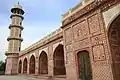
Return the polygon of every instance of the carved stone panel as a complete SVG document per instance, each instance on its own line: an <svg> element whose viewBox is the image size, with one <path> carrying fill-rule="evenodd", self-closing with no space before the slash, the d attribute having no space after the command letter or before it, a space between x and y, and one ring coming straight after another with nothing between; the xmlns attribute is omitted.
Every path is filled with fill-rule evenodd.
<svg viewBox="0 0 120 80"><path fill-rule="evenodd" d="M96 45L101 44L103 43L103 39L104 39L103 35L98 35L91 38L92 45Z"/></svg>
<svg viewBox="0 0 120 80"><path fill-rule="evenodd" d="M73 29L69 28L65 30L65 42L67 43L72 41L72 30Z"/></svg>
<svg viewBox="0 0 120 80"><path fill-rule="evenodd" d="M100 27L99 18L98 14L96 14L92 15L92 16L88 18L88 20L90 31L91 34L98 33L100 33Z"/></svg>
<svg viewBox="0 0 120 80"><path fill-rule="evenodd" d="M74 38L76 40L80 40L86 37L89 33L88 27L85 20L73 26Z"/></svg>
<svg viewBox="0 0 120 80"><path fill-rule="evenodd" d="M66 54L66 65L68 65L73 66L75 62L74 57L74 56L73 52L69 52L67 53Z"/></svg>
<svg viewBox="0 0 120 80"><path fill-rule="evenodd" d="M96 45L98 46L94 46L93 49L93 55L94 61L101 61L106 59L105 54L104 48L103 45Z"/></svg>
<svg viewBox="0 0 120 80"><path fill-rule="evenodd" d="M89 47L89 39L85 39L83 40L82 40L78 42L74 43L74 49L76 50L84 48Z"/></svg>
<svg viewBox="0 0 120 80"><path fill-rule="evenodd" d="M66 47L66 52L70 52L74 49L73 48L72 44L68 45Z"/></svg>

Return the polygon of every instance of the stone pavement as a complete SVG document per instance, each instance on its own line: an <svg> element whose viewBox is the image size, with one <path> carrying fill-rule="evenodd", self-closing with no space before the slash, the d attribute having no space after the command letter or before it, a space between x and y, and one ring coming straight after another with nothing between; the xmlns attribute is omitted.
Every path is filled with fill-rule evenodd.
<svg viewBox="0 0 120 80"><path fill-rule="evenodd" d="M7 75L2 75L1 77L0 75L0 80L66 80L65 77L66 76L62 76L54 77L54 79L52 78L53 79L48 79L48 77L42 76L21 76L23 75L19 76L21 75L8 76L9 75L5 76Z"/></svg>
<svg viewBox="0 0 120 80"><path fill-rule="evenodd" d="M0 80L44 80L46 79L42 79L30 77L20 76L0 76Z"/></svg>

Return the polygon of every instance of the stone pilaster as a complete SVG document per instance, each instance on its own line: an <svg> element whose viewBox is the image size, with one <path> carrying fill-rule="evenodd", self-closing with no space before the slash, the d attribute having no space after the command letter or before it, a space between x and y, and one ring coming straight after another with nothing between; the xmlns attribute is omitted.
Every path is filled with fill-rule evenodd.
<svg viewBox="0 0 120 80"><path fill-rule="evenodd" d="M28 59L27 70L27 75L29 75L29 65L30 61Z"/></svg>
<svg viewBox="0 0 120 80"><path fill-rule="evenodd" d="M39 75L39 51L36 51L36 57L35 70L35 75Z"/></svg>
<svg viewBox="0 0 120 80"><path fill-rule="evenodd" d="M22 62L21 73L22 75L24 71L23 70L23 64L24 66L23 62L22 60Z"/></svg>
<svg viewBox="0 0 120 80"><path fill-rule="evenodd" d="M48 76L53 76L53 55L52 46L53 45L49 46L49 50L48 61Z"/></svg>
<svg viewBox="0 0 120 80"><path fill-rule="evenodd" d="M66 68L66 72L67 80L77 80L77 75L76 68L75 64L76 64L75 60L75 56L74 56L73 52L70 52L65 54L70 54L68 55L67 56Z"/></svg>

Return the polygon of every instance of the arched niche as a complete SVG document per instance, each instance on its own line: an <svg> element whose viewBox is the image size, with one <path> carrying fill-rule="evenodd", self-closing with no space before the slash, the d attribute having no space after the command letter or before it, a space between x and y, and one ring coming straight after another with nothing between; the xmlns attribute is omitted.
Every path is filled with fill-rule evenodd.
<svg viewBox="0 0 120 80"><path fill-rule="evenodd" d="M39 57L39 74L48 74L48 60L47 53L44 51L42 51Z"/></svg>
<svg viewBox="0 0 120 80"><path fill-rule="evenodd" d="M59 44L56 48L54 52L53 59L54 66L53 71L54 71L54 75L66 75L65 63L64 56L64 50L63 45Z"/></svg>
<svg viewBox="0 0 120 80"><path fill-rule="evenodd" d="M30 58L29 69L29 73L31 74L35 74L35 58L33 54Z"/></svg>
<svg viewBox="0 0 120 80"><path fill-rule="evenodd" d="M27 67L28 61L26 57L23 62L23 74L27 74L27 69L28 65Z"/></svg>

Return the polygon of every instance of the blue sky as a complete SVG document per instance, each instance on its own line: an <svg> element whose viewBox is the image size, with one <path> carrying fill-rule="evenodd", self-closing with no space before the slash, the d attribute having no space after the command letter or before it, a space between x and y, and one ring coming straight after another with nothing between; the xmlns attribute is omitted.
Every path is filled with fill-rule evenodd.
<svg viewBox="0 0 120 80"><path fill-rule="evenodd" d="M22 33L22 36L24 40L22 43L22 49L26 48L27 47L33 43L34 43L53 31L54 31L61 26L61 21L62 17L61 15L68 11L68 10L73 7L78 3L82 1L80 0L1 0L0 3L0 33L1 31L0 38L0 56L1 54L0 60L4 60L5 59L5 55L4 54L7 49L8 45L7 38L8 37L10 32L9 31L8 27L11 22L10 16L11 12L10 11L11 7L19 1L22 6L23 6L25 13L24 17L25 17L24 21L23 22L24 29Z"/></svg>

